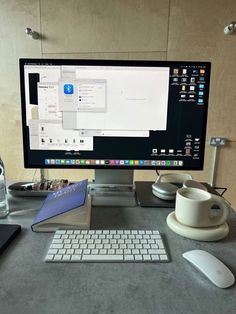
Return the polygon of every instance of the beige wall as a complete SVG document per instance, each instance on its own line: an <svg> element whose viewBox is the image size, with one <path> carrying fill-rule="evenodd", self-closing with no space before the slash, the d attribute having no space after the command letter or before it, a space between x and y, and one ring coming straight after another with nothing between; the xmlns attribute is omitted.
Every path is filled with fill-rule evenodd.
<svg viewBox="0 0 236 314"><path fill-rule="evenodd" d="M24 180L31 179L36 170L23 168L19 84L18 57L89 58L174 60L203 60L212 62L212 74L208 120L207 139L214 135L228 138L227 146L220 149L217 176L217 185L228 188L225 196L236 208L236 109L236 32L230 36L224 36L223 31L224 26L236 18L236 0L230 0L95 0L20 0L0 0L0 115L0 154L5 162L8 179ZM213 150L206 141L206 158L204 170L192 173L195 179L209 182L211 175ZM86 177L93 178L93 171L79 170L54 171L50 170L47 175L51 178L66 177L70 179L77 179ZM135 176L138 180L150 180L155 179L155 171L136 171ZM43 40L32 40L23 32L27 26L43 34Z"/></svg>

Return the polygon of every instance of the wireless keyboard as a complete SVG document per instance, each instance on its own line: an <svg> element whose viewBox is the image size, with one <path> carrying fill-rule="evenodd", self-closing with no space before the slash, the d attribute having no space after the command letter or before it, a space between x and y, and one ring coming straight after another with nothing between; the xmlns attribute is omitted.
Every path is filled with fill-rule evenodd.
<svg viewBox="0 0 236 314"><path fill-rule="evenodd" d="M55 234L45 259L46 262L168 262L169 260L165 246L161 236L158 230L57 230Z"/></svg>

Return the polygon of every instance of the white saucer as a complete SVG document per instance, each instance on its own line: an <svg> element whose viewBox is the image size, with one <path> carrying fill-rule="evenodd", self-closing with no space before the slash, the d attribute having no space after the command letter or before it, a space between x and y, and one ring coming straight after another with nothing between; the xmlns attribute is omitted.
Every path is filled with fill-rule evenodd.
<svg viewBox="0 0 236 314"><path fill-rule="evenodd" d="M221 225L212 227L196 228L191 227L184 225L177 221L175 214L173 210L168 216L166 220L167 224L171 230L180 235L184 237L189 238L194 240L205 241L216 241L221 239L227 236L229 232L229 228L227 223L225 223Z"/></svg>

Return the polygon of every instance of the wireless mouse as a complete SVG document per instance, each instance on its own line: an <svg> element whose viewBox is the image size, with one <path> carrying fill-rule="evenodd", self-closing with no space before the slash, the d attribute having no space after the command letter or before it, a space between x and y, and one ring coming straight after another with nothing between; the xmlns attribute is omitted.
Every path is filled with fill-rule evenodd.
<svg viewBox="0 0 236 314"><path fill-rule="evenodd" d="M225 265L217 258L211 254L205 251L201 250L194 250L183 253L183 257L192 264L200 271L214 284L218 287L221 288L227 288L233 285L235 281L234 275L233 274L226 265Z"/></svg>

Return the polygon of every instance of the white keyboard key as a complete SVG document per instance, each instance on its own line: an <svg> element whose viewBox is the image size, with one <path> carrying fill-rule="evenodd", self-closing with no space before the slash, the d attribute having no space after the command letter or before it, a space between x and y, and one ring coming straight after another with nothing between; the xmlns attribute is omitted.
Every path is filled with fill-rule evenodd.
<svg viewBox="0 0 236 314"><path fill-rule="evenodd" d="M111 247L111 245L109 244L104 244L104 249L110 249Z"/></svg>
<svg viewBox="0 0 236 314"><path fill-rule="evenodd" d="M136 255L134 256L135 260L140 261L142 261L143 260L142 255Z"/></svg>
<svg viewBox="0 0 236 314"><path fill-rule="evenodd" d="M54 239L60 239L61 238L61 234L55 234L54 237Z"/></svg>
<svg viewBox="0 0 236 314"><path fill-rule="evenodd" d="M125 249L124 252L125 255L131 255L131 249Z"/></svg>
<svg viewBox="0 0 236 314"><path fill-rule="evenodd" d="M103 247L103 245L101 244L96 244L95 248L96 246L96 249L102 249Z"/></svg>
<svg viewBox="0 0 236 314"><path fill-rule="evenodd" d="M112 249L118 249L119 245L118 247L118 244L113 244L111 245Z"/></svg>
<svg viewBox="0 0 236 314"><path fill-rule="evenodd" d="M95 244L88 244L88 249L95 249Z"/></svg>
<svg viewBox="0 0 236 314"><path fill-rule="evenodd" d="M58 250L58 249L49 249L48 254L51 255L57 254ZM59 250L59 251L60 251L61 250Z"/></svg>
<svg viewBox="0 0 236 314"><path fill-rule="evenodd" d="M160 249L163 249L164 247L162 240L156 240L156 244L158 245Z"/></svg>
<svg viewBox="0 0 236 314"><path fill-rule="evenodd" d="M149 249L148 252L149 254L158 255L159 253L158 254L158 249Z"/></svg>
<svg viewBox="0 0 236 314"><path fill-rule="evenodd" d="M89 249L85 249L83 252L83 254L87 255L91 254L91 250Z"/></svg>
<svg viewBox="0 0 236 314"><path fill-rule="evenodd" d="M160 246L156 244L152 244L150 245L152 249L158 249L159 247Z"/></svg>
<svg viewBox="0 0 236 314"><path fill-rule="evenodd" d="M80 247L82 249L87 249L87 244L81 244Z"/></svg>
<svg viewBox="0 0 236 314"><path fill-rule="evenodd" d="M140 252L142 255L147 254L147 252L148 254L147 249L141 249Z"/></svg>
<svg viewBox="0 0 236 314"><path fill-rule="evenodd" d="M99 254L103 255L107 254L107 250L105 249L101 249L99 252ZM87 254L85 251L84 254Z"/></svg>
<svg viewBox="0 0 236 314"><path fill-rule="evenodd" d="M93 235L95 234L95 230L88 230L88 234Z"/></svg>
<svg viewBox="0 0 236 314"><path fill-rule="evenodd" d="M62 260L65 261L69 261L71 257L70 255L63 255Z"/></svg>
<svg viewBox="0 0 236 314"><path fill-rule="evenodd" d="M64 248L69 249L73 246L70 244L64 244Z"/></svg>
<svg viewBox="0 0 236 314"><path fill-rule="evenodd" d="M121 249L117 249L116 252L117 255L122 255L123 254L123 250Z"/></svg>
<svg viewBox="0 0 236 314"><path fill-rule="evenodd" d="M151 256L149 255L143 255L143 259L146 260L150 261L151 260Z"/></svg>
<svg viewBox="0 0 236 314"><path fill-rule="evenodd" d="M123 259L123 255L83 255L82 258L83 261L122 261Z"/></svg>
<svg viewBox="0 0 236 314"><path fill-rule="evenodd" d="M156 234L150 235L150 238L153 239L160 239L161 238L160 235Z"/></svg>
<svg viewBox="0 0 236 314"><path fill-rule="evenodd" d="M62 235L60 234L66 234L66 230L57 230L55 233L56 235L58 234Z"/></svg>
<svg viewBox="0 0 236 314"><path fill-rule="evenodd" d="M54 256L54 261L58 261L62 260L63 255L58 255L60 254Z"/></svg>
<svg viewBox="0 0 236 314"><path fill-rule="evenodd" d="M62 254L62 255L66 253L66 249L59 249L58 252L58 254Z"/></svg>
<svg viewBox="0 0 236 314"><path fill-rule="evenodd" d="M66 254L70 255L74 254L74 249L67 249L66 252Z"/></svg>
<svg viewBox="0 0 236 314"><path fill-rule="evenodd" d="M52 261L54 257L54 255L48 254L45 259L47 261Z"/></svg>
<svg viewBox="0 0 236 314"><path fill-rule="evenodd" d="M156 261L160 260L159 255L151 255L152 260Z"/></svg>
<svg viewBox="0 0 236 314"><path fill-rule="evenodd" d="M157 254L164 254L165 255L166 254L165 249L157 249L156 252L157 250Z"/></svg>
<svg viewBox="0 0 236 314"><path fill-rule="evenodd" d="M124 259L128 261L134 261L134 255L124 255Z"/></svg>
<svg viewBox="0 0 236 314"><path fill-rule="evenodd" d="M103 239L102 242L102 244L109 244L109 239Z"/></svg>
<svg viewBox="0 0 236 314"><path fill-rule="evenodd" d="M63 244L52 244L50 247L50 249L62 249L63 248Z"/></svg>
<svg viewBox="0 0 236 314"><path fill-rule="evenodd" d="M96 244L101 244L101 240L99 239L97 239L93 242Z"/></svg>
<svg viewBox="0 0 236 314"><path fill-rule="evenodd" d="M74 233L76 235L81 233L81 230L75 230Z"/></svg>
<svg viewBox="0 0 236 314"><path fill-rule="evenodd" d="M160 255L160 260L165 261L169 260L168 259L167 255Z"/></svg>
<svg viewBox="0 0 236 314"><path fill-rule="evenodd" d="M78 249L79 248L79 244L72 244L72 248L74 249Z"/></svg>
<svg viewBox="0 0 236 314"><path fill-rule="evenodd" d="M75 255L81 255L82 253L82 249L75 249Z"/></svg>
<svg viewBox="0 0 236 314"><path fill-rule="evenodd" d="M127 248L130 249L134 249L135 247L135 245L133 244L127 244Z"/></svg>
<svg viewBox="0 0 236 314"><path fill-rule="evenodd" d="M143 239L139 241L141 242L139 243L143 244L147 244L148 243L146 239Z"/></svg>
<svg viewBox="0 0 236 314"><path fill-rule="evenodd" d="M71 257L71 261L80 261L81 259L81 255L72 255Z"/></svg>

